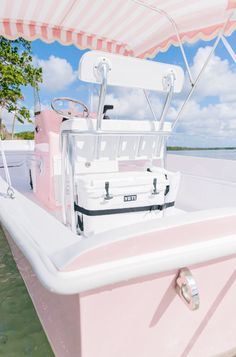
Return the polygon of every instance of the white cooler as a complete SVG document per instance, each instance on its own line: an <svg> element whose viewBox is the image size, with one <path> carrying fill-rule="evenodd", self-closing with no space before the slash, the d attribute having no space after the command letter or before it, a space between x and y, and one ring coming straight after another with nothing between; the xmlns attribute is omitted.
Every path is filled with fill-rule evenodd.
<svg viewBox="0 0 236 357"><path fill-rule="evenodd" d="M144 171L140 172L135 171L107 173L77 175L75 179L75 187L76 193L75 210L77 213L79 231L87 237L100 232L139 222L143 220L154 218L159 218L163 216L163 212L173 207L179 184L179 173L169 173L165 170L159 169L157 172Z"/></svg>

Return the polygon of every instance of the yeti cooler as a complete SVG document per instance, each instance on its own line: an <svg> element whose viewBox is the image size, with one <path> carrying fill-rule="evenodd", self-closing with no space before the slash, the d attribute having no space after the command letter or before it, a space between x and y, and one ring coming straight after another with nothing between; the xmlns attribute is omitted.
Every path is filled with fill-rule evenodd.
<svg viewBox="0 0 236 357"><path fill-rule="evenodd" d="M78 230L86 236L90 236L100 232L139 222L142 220L147 219L162 217L162 211L174 206L174 197L177 195L172 192L168 175L164 172L151 172L147 171L141 172L129 171L131 172L122 172L93 174L77 175L75 180L76 198L74 207L77 215ZM169 195L172 201L168 200Z"/></svg>

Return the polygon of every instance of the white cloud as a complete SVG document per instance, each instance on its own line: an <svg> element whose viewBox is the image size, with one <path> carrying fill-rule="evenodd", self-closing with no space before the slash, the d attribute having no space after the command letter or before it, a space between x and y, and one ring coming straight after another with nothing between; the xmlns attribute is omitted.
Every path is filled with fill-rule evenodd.
<svg viewBox="0 0 236 357"><path fill-rule="evenodd" d="M3 119L3 124L5 125L8 132L11 132L12 130L14 117L14 113L11 113L4 109L3 108L1 115L2 121ZM34 125L25 121L25 123L23 124L16 120L15 122L14 129L15 132L29 130L31 131L34 130ZM34 117L33 110L30 109L31 117L32 122L34 122Z"/></svg>
<svg viewBox="0 0 236 357"><path fill-rule="evenodd" d="M223 103L211 104L202 107L200 104L193 100L188 103L188 105L179 121L179 125L181 128L181 130L191 135L202 135L209 136L207 135L218 136L235 136L236 132L236 103ZM176 116L178 109L172 109L172 119Z"/></svg>
<svg viewBox="0 0 236 357"><path fill-rule="evenodd" d="M218 97L221 102L227 101L232 101L236 100L236 67L231 65L227 59L222 59L218 56L214 54L205 69L201 79L200 80L194 98L200 99L206 96L214 96ZM195 79L196 78L202 67L205 61L211 50L211 47L207 46L203 48L199 48L193 60L193 64L190 69Z"/></svg>
<svg viewBox="0 0 236 357"><path fill-rule="evenodd" d="M14 114L7 111L8 110L2 109L1 113L1 117L3 121L3 123L6 127L8 131L11 130L13 122L14 116Z"/></svg>
<svg viewBox="0 0 236 357"><path fill-rule="evenodd" d="M73 70L71 65L66 59L57 57L51 55L48 60L38 59L40 58L34 58L34 63L42 68L43 72L43 80L42 87L47 90L51 92L56 92L65 89L76 80L77 76L77 72Z"/></svg>
<svg viewBox="0 0 236 357"><path fill-rule="evenodd" d="M217 55L213 55L203 74L195 93L182 114L176 128L178 133L182 132L186 137L182 139L182 145L186 142L197 146L197 142L204 144L208 143L214 145L210 138L214 138L219 137L223 145L231 144L231 139L236 141L236 104L236 67L231 65L229 61L221 58ZM114 109L110 114L112 113L112 117L119 117L129 119L150 119L152 116L143 92L138 90L114 88L107 94L105 104L114 104ZM49 91L55 91L63 90L76 80L76 74L69 62L65 59L53 56L50 56L48 60L44 60L35 58L35 62L43 68L43 87ZM193 63L190 69L195 79L211 49L210 46L199 48L193 59ZM168 115L169 119L174 120L183 100L190 88L186 74L185 86L182 94L175 97ZM163 104L163 96L150 92L150 98L157 116L160 117ZM98 97L95 95L93 110L97 110ZM203 99L208 96L215 97L213 101ZM6 119L7 123L11 124L11 117L7 115Z"/></svg>
<svg viewBox="0 0 236 357"><path fill-rule="evenodd" d="M223 145L236 145L236 111L236 67L231 65L228 60L222 59L218 55L213 55L211 60L208 64L197 87L196 91L182 113L176 128L178 132L185 133L186 137L185 141L190 142L188 136L199 136L199 142L204 142L205 144L214 145L214 142ZM211 49L209 46L203 48L199 48L193 60L193 64L191 68L194 77L196 78ZM173 119L175 118L184 98L190 89L186 75L185 87L182 95L175 101L171 109L169 117ZM214 100L207 98L208 97L214 97Z"/></svg>
<svg viewBox="0 0 236 357"><path fill-rule="evenodd" d="M195 93L183 112L176 127L177 131L177 136L182 133L180 145L188 144L205 146L224 145L236 145L236 67L231 65L228 60L222 59L218 55L214 55L205 70ZM144 95L142 91L116 88L106 96L106 104L114 104L113 115L129 119L151 119L151 114ZM199 48L193 60L191 71L196 78L211 49L208 45L207 47ZM169 120L174 120L190 88L186 74L185 86L182 94L175 97L168 114ZM164 97L150 92L150 98L157 116L160 117ZM97 105L97 96L95 105Z"/></svg>
<svg viewBox="0 0 236 357"><path fill-rule="evenodd" d="M113 105L114 109L109 112L112 117L126 119L147 120L153 118L150 109L148 105L144 94L142 90L116 88L108 94L106 96L105 104ZM158 119L162 111L161 110L162 106L161 99L156 95L150 92L149 95L153 107ZM94 101L94 106L93 110L97 111L98 100L98 96L95 96Z"/></svg>

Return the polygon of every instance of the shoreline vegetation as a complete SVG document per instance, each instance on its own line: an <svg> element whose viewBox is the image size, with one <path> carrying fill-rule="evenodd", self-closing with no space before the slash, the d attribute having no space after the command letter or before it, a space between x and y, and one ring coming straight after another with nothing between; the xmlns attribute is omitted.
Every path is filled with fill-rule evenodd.
<svg viewBox="0 0 236 357"><path fill-rule="evenodd" d="M167 146L167 151L184 151L205 150L235 150L236 148L236 147L191 147L173 146Z"/></svg>
<svg viewBox="0 0 236 357"><path fill-rule="evenodd" d="M167 151L183 151L208 150L236 150L236 147L195 147L175 146L167 146ZM25 131L23 132L15 133L13 139L18 140L33 140L34 138L34 132L32 131ZM10 135L9 134L2 138L3 140L5 139L10 140L12 139Z"/></svg>

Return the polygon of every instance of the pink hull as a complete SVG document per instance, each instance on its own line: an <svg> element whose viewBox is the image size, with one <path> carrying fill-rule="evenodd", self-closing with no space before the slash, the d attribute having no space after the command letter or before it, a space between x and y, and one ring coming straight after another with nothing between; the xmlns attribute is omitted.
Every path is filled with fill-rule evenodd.
<svg viewBox="0 0 236 357"><path fill-rule="evenodd" d="M143 279L132 280L124 284L118 284L84 294L67 296L53 294L46 290L38 281L30 266L8 235L10 244L19 269L24 279L50 342L57 357L155 357L159 356L168 357L191 357L234 356L233 352L226 355L226 351L233 351L236 345L236 306L235 302L236 290L236 257L232 256L227 259L214 261L207 264L189 267L198 285L200 296L200 309L196 311L191 311L187 308L176 294L174 285L177 272L173 271L166 274L160 274Z"/></svg>

